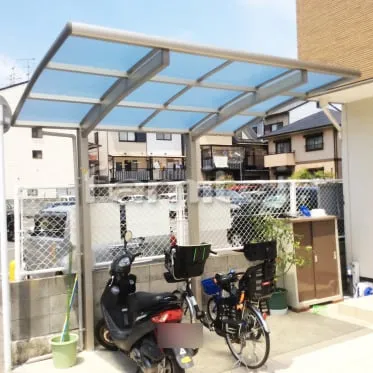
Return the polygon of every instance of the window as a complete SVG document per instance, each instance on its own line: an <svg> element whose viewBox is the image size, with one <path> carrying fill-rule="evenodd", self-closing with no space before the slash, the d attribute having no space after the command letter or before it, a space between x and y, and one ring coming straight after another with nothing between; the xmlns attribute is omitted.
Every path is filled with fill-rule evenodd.
<svg viewBox="0 0 373 373"><path fill-rule="evenodd" d="M122 142L135 142L135 132L119 132L119 141Z"/></svg>
<svg viewBox="0 0 373 373"><path fill-rule="evenodd" d="M251 128L253 129L252 130L257 134L258 134L258 128L259 127L255 126Z"/></svg>
<svg viewBox="0 0 373 373"><path fill-rule="evenodd" d="M116 171L122 171L123 166L122 163L123 162L117 162L115 163L116 167Z"/></svg>
<svg viewBox="0 0 373 373"><path fill-rule="evenodd" d="M278 130L282 128L283 128L283 122L277 122L279 123L266 124L264 127L265 134L268 134Z"/></svg>
<svg viewBox="0 0 373 373"><path fill-rule="evenodd" d="M100 133L96 132L94 134L94 142L97 146L99 143L99 134Z"/></svg>
<svg viewBox="0 0 373 373"><path fill-rule="evenodd" d="M172 139L172 134L168 133L157 133L156 136L156 140L161 140L166 141L164 140L171 141Z"/></svg>
<svg viewBox="0 0 373 373"><path fill-rule="evenodd" d="M32 158L35 159L42 159L42 151L40 150L33 150L32 153Z"/></svg>
<svg viewBox="0 0 373 373"><path fill-rule="evenodd" d="M323 150L323 134L318 134L314 135L308 136L306 138L306 146L305 144L306 150L307 152L312 151Z"/></svg>
<svg viewBox="0 0 373 373"><path fill-rule="evenodd" d="M285 140L284 140L276 142L276 154L286 153L290 153L291 151L291 140L289 139Z"/></svg>

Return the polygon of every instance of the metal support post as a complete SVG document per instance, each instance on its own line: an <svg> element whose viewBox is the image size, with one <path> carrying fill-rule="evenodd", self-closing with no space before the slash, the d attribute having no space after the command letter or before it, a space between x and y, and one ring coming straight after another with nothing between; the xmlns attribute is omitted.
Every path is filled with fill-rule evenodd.
<svg viewBox="0 0 373 373"><path fill-rule="evenodd" d="M80 219L79 223L82 252L83 286L79 288L83 290L84 308L85 342L85 349L89 351L94 350L94 302L93 279L93 262L91 246L91 231L90 216L89 193L89 170L88 147L88 137L82 135L82 130L78 130L78 154L79 176L80 181L79 186L79 199L80 203L79 207L80 211L79 215Z"/></svg>
<svg viewBox="0 0 373 373"><path fill-rule="evenodd" d="M295 216L297 212L296 192L296 183L295 181L291 181L290 184L290 213Z"/></svg>
<svg viewBox="0 0 373 373"><path fill-rule="evenodd" d="M4 142L4 133L7 131L6 120L10 120L10 109L0 99L0 220L1 224L0 225L1 271L2 310L3 348L4 366L3 364L4 372L5 373L11 372L12 364L11 331L11 320L10 291L8 273L8 261L7 222L5 184L5 165Z"/></svg>
<svg viewBox="0 0 373 373"><path fill-rule="evenodd" d="M77 136L72 134L68 134L56 132L52 132L42 131L41 134L43 136L50 136L55 137L70 138L72 141L73 158L74 172L74 188L76 204L75 206L76 212L76 228L76 263L77 267L76 269L78 277L78 309L79 317L78 315L79 329L79 346L82 351L84 344L83 325L83 298L82 291L83 293L82 278L82 267L81 263L82 255L82 248L81 239L80 224L81 220L80 215L80 195L79 191L80 181L78 154L77 145Z"/></svg>
<svg viewBox="0 0 373 373"><path fill-rule="evenodd" d="M188 215L188 235L189 245L200 245L199 207L198 192L198 171L201 166L201 160L199 156L198 147L199 142L189 134L186 137L186 145L187 175L188 191L187 195ZM198 303L202 305L202 293L200 283L200 278L192 278L192 287Z"/></svg>

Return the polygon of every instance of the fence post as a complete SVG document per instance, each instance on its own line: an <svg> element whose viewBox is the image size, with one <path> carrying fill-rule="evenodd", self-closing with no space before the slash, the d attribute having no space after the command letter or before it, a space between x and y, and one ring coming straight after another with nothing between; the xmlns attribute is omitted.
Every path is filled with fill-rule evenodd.
<svg viewBox="0 0 373 373"><path fill-rule="evenodd" d="M184 228L185 224L184 213L185 204L184 197L184 184L181 183L176 186L176 201L177 205L176 216L176 235L178 242L181 246L186 244L185 239L185 233Z"/></svg>
<svg viewBox="0 0 373 373"><path fill-rule="evenodd" d="M15 266L15 281L21 281L22 254L21 245L21 240L23 240L23 236L21 233L21 215L20 200L22 197L22 190L18 185L16 188L14 200L14 244Z"/></svg>
<svg viewBox="0 0 373 373"><path fill-rule="evenodd" d="M297 211L296 191L296 181L294 180L295 181L290 181L290 214L292 215L296 215Z"/></svg>

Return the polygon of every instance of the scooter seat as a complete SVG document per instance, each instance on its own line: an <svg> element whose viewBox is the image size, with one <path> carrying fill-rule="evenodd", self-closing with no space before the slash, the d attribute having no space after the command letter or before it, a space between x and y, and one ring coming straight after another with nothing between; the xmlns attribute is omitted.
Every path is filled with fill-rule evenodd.
<svg viewBox="0 0 373 373"><path fill-rule="evenodd" d="M137 311L142 311L158 305L162 303L173 302L178 300L177 296L169 292L157 293L139 292L135 292L137 293L131 295L131 302L135 307Z"/></svg>

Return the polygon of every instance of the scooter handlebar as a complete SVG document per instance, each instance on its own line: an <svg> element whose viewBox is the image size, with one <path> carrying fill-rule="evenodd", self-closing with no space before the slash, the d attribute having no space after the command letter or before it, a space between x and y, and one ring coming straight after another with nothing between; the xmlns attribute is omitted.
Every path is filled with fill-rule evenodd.
<svg viewBox="0 0 373 373"><path fill-rule="evenodd" d="M218 253L217 252L210 249L210 253L214 255L218 255Z"/></svg>

